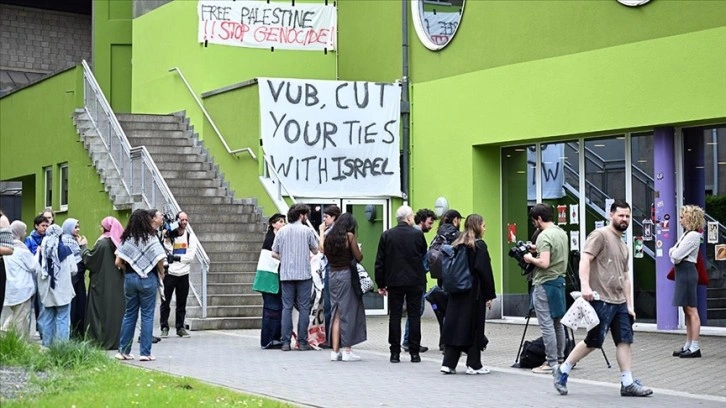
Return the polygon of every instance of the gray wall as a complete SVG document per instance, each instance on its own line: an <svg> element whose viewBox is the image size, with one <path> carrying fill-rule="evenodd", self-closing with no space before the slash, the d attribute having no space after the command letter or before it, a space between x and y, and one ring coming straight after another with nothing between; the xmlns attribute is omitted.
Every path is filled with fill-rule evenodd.
<svg viewBox="0 0 726 408"><path fill-rule="evenodd" d="M134 0L133 5L133 18L136 18L145 14L173 0Z"/></svg>

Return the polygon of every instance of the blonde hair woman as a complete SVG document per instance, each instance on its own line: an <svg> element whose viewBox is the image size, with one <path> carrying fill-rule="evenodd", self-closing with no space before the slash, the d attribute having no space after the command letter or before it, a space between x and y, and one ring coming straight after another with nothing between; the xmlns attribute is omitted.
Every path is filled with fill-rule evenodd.
<svg viewBox="0 0 726 408"><path fill-rule="evenodd" d="M688 358L700 358L701 354L699 342L700 326L700 320L697 307L697 297L698 275L696 264L701 242L701 231L705 224L704 210L698 206L687 205L682 207L680 215L680 223L684 229L684 233L673 248L669 249L669 256L675 267L675 289L673 301L674 306L679 306L683 308L687 329L687 341L681 350L677 350L673 353L673 357Z"/></svg>

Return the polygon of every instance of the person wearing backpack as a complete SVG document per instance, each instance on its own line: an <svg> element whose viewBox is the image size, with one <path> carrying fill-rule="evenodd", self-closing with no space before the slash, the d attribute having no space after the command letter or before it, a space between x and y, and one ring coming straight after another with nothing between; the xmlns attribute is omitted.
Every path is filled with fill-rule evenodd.
<svg viewBox="0 0 726 408"><path fill-rule="evenodd" d="M467 352L466 369L466 374L488 374L489 370L482 365L481 358L481 352L486 345L486 338L484 333L486 313L487 308L491 308L492 300L496 298L494 280L490 257L486 244L482 239L485 228L484 220L480 214L471 214L466 218L464 231L452 244L455 250L466 249L471 277L471 289L467 291L458 293L450 293L443 326L442 340L445 345L443 362L440 371L445 374L455 374L457 365L462 352Z"/></svg>

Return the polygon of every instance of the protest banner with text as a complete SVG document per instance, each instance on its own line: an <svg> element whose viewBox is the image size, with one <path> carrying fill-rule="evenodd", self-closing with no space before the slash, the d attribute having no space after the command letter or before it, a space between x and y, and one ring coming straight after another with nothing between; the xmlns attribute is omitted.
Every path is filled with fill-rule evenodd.
<svg viewBox="0 0 726 408"><path fill-rule="evenodd" d="M302 197L335 198L401 196L399 154L400 99L401 89L398 84L386 83L267 78L259 78L261 132L264 151L290 194Z"/></svg>
<svg viewBox="0 0 726 408"><path fill-rule="evenodd" d="M332 4L289 3L243 0L232 1L216 0L198 0L198 42L256 48L272 48L300 50L334 50L336 41L337 8Z"/></svg>

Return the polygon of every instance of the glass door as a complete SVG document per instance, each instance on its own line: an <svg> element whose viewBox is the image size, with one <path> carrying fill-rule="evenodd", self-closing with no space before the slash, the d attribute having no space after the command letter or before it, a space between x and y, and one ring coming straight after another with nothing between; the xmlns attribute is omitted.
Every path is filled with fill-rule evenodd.
<svg viewBox="0 0 726 408"><path fill-rule="evenodd" d="M373 280L375 280L375 272L374 268L378 245L381 234L390 227L389 210L389 201L384 199L343 199L342 204L342 211L353 214L357 222L357 239L360 245L363 256L362 264ZM376 292L369 292L364 295L363 299L367 315L387 315L387 298L380 295Z"/></svg>

